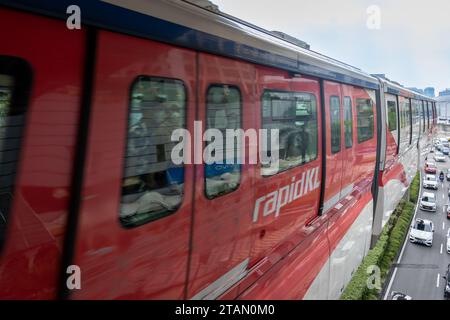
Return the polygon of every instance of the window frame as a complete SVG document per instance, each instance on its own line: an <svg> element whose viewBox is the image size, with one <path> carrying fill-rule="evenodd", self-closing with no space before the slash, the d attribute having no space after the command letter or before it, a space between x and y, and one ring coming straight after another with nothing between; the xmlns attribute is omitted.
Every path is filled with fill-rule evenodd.
<svg viewBox="0 0 450 320"><path fill-rule="evenodd" d="M260 110L259 108L261 123L261 129L264 129L264 118L263 114L264 100L264 95L268 92L278 93L299 94L306 94L313 98L315 106L316 120L315 118L316 124L316 134L317 140L315 157L311 159L307 162L298 164L298 165L288 168L284 170L279 170L276 174L266 175L261 174L262 170L260 166L260 175L264 178L269 178L285 173L289 171L306 165L316 161L319 157L320 148L319 147L319 128L320 124L318 114L319 116L320 108L318 105L316 94L312 92L304 91L293 91L278 89L264 88L262 93L260 97ZM276 121L285 121L286 119L275 118ZM270 108L270 116L273 120L272 112L272 108Z"/></svg>
<svg viewBox="0 0 450 320"><path fill-rule="evenodd" d="M345 149L349 149L353 148L354 143L353 124L353 102L351 97L349 96L344 96L343 102L344 124L344 135ZM347 145L347 127L345 123L347 121L346 116L346 107L346 101L350 102L349 106L351 123L350 127L351 129L350 133L351 137L350 142L351 140L351 145Z"/></svg>
<svg viewBox="0 0 450 320"><path fill-rule="evenodd" d="M125 128L125 143L123 155L123 162L121 178L121 183L125 180L126 161L129 139L129 126L132 113L133 95L133 89L138 82L143 78L151 80L156 79L163 80L181 84L184 92L184 104L182 109L184 113L184 127L179 129L188 129L187 122L187 115L189 100L189 91L185 81L181 79L159 76L154 76L141 74L134 77L129 89L127 114ZM120 213L123 195L123 186L121 184L120 191L119 214L118 219L121 226L125 229L132 229L146 225L173 215L179 211L183 206L185 199L185 187L183 187L183 191L181 199L177 207L172 211L167 209L158 211L152 214L149 212L137 214L137 215L141 215L145 214L150 216L141 221L129 223L124 223ZM183 169L183 181L185 181L186 175L186 163L181 166Z"/></svg>
<svg viewBox="0 0 450 320"><path fill-rule="evenodd" d="M392 100L387 100L386 103L387 112L388 128L389 132L393 132L398 130L398 126L397 113L398 115L397 106L397 102ZM389 115L390 113L390 108L389 103L391 103L394 105L395 115L395 120L394 125L395 123L395 128L393 129L391 129L391 124Z"/></svg>
<svg viewBox="0 0 450 320"><path fill-rule="evenodd" d="M244 130L243 125L244 121L243 120L244 113L243 100L241 88L237 85L233 84L215 83L210 83L206 89L205 94L205 130L209 129L207 128L208 119L208 106L207 102L208 94L211 88L216 87L220 87L227 86L231 87L236 88L239 94L239 100L240 106L239 104L240 116L240 129ZM243 172L242 168L243 164L239 165L240 169L239 170L239 183L236 188L231 190L228 192L214 196L208 195L206 191L206 168L207 164L203 162L203 171L204 175L203 184L204 184L203 188L203 192L206 199L211 200L217 199L235 192L239 190L241 186L242 182L242 172ZM206 147L206 142L203 142L203 151Z"/></svg>
<svg viewBox="0 0 450 320"><path fill-rule="evenodd" d="M369 98L360 98L356 99L357 122L357 136L358 144L361 144L368 141L372 140L375 136L375 119L374 102ZM358 123L359 123L358 119L359 119L358 104L358 100L363 100L367 101L367 100L371 102L372 126L371 136L369 138L363 139L360 138L359 129Z"/></svg>
<svg viewBox="0 0 450 320"><path fill-rule="evenodd" d="M330 142L331 154L338 154L342 149L342 120L341 105L341 101L340 96L334 95L330 95L329 107L330 119ZM334 148L333 143L333 120L332 103L332 99L336 97L339 103L338 105L339 115L339 149L332 149Z"/></svg>

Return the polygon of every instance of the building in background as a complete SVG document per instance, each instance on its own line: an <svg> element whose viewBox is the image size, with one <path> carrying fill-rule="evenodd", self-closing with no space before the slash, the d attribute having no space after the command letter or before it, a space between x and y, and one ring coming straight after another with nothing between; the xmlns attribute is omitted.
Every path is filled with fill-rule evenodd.
<svg viewBox="0 0 450 320"><path fill-rule="evenodd" d="M435 99L437 99L437 109L438 117L440 121L445 121L447 122L450 118L450 89L447 89L439 93L439 96Z"/></svg>
<svg viewBox="0 0 450 320"><path fill-rule="evenodd" d="M431 87L428 87L424 89L424 91L425 95L426 95L433 98L435 97L435 88Z"/></svg>
<svg viewBox="0 0 450 320"><path fill-rule="evenodd" d="M424 90L422 89L421 89L414 87L408 87L407 89L414 91L421 94L424 94Z"/></svg>

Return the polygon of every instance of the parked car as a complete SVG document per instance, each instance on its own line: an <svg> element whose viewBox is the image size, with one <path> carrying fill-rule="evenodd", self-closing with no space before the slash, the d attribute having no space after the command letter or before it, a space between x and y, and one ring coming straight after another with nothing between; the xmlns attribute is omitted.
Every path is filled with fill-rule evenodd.
<svg viewBox="0 0 450 320"><path fill-rule="evenodd" d="M435 175L428 174L424 176L423 183L423 188L428 189L432 189L437 190L438 188L438 184L437 179Z"/></svg>
<svg viewBox="0 0 450 320"><path fill-rule="evenodd" d="M445 162L446 160L446 159L445 155L441 152L436 152L434 155L434 160L437 162Z"/></svg>
<svg viewBox="0 0 450 320"><path fill-rule="evenodd" d="M450 202L447 206L447 219L449 219L450 221Z"/></svg>
<svg viewBox="0 0 450 320"><path fill-rule="evenodd" d="M447 181L450 181L450 169L447 169L446 172L446 177Z"/></svg>
<svg viewBox="0 0 450 320"><path fill-rule="evenodd" d="M433 243L434 233L434 226L432 221L423 219L417 219L411 227L410 236L410 241L413 243L423 244L429 247L432 247Z"/></svg>
<svg viewBox="0 0 450 320"><path fill-rule="evenodd" d="M437 207L436 204L436 199L434 193L424 192L421 198L420 203L420 209L427 211L436 212Z"/></svg>
<svg viewBox="0 0 450 320"><path fill-rule="evenodd" d="M434 162L428 161L427 163L426 161L425 168L425 172L429 174L436 174L437 170L436 164Z"/></svg>

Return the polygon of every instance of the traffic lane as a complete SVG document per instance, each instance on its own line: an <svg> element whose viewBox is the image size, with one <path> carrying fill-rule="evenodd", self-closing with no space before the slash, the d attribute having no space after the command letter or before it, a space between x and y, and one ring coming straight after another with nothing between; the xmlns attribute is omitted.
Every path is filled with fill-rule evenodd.
<svg viewBox="0 0 450 320"><path fill-rule="evenodd" d="M435 226L435 233L432 247L427 247L422 245L414 244L409 241L409 233L403 255L397 270L396 276L391 287L391 291L398 291L410 295L413 299L430 300L439 300L443 299L443 284L442 273L446 269L448 257L445 252L441 253L441 244L445 244L445 229L448 225L444 211L445 205L449 202L447 201L448 183L440 184L437 191L422 189L422 193L427 191L432 192L436 195L437 210L435 213L422 211L419 207L415 219L419 218L431 220ZM446 167L445 164L438 164L438 173Z"/></svg>
<svg viewBox="0 0 450 320"><path fill-rule="evenodd" d="M449 204L449 200L448 193L450 189L450 182L446 182L446 178L444 184L440 189L441 196L439 197L439 201L442 205L441 211L439 211L437 217L435 225L435 237L437 248L436 248L439 253L440 260L439 261L439 273L441 277L440 286L439 287L442 294L443 295L445 281L441 276L444 276L450 262L450 254L446 253L447 232L450 226L450 222L447 218L446 209ZM446 170L450 167L450 159L448 156L446 162L440 163L442 162L437 163L438 168L439 172L442 171L446 174Z"/></svg>

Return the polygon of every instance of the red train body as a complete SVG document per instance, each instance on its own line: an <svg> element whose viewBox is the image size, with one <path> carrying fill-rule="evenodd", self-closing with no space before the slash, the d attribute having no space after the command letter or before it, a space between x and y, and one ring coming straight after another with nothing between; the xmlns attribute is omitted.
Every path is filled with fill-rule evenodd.
<svg viewBox="0 0 450 320"><path fill-rule="evenodd" d="M67 264L78 265L81 271L81 289L71 291L68 297L74 299L332 299L338 298L406 189L417 169L417 152L426 144L436 125L435 101L414 94L385 80L374 78L348 67L361 80L353 83L340 76L333 80L318 73L298 72L246 57L238 58L228 53L225 41L220 53L204 38L199 50L179 44L189 33L162 39L158 28L152 37L110 27L90 16L82 30L68 30L56 11L66 2L41 10L50 16L33 13L39 5L29 5L29 12L15 9L9 0L0 9L0 86L5 88L6 125L0 122L0 160L2 168L11 165L12 170L1 172L0 193L3 226L0 232L0 299L52 299L61 295ZM238 184L218 193L215 188L223 188L205 165L186 164L177 168L166 165L171 148L166 142L165 124L152 128L160 133L149 144L150 154L129 156L132 140L129 133L132 116L141 114L156 87L161 99L162 92L177 99L167 117L194 134L194 120L224 129L237 114L243 130L281 127L306 126L308 146L294 157L282 157L284 167L278 172L265 174L261 164L243 164L231 173L239 178ZM164 197L176 202L176 208L145 216L124 214L124 208L131 208L124 189L135 184L143 165L153 174L144 176L155 186L170 177L181 191ZM162 7L157 26L173 27L162 2L154 1L153 8ZM190 15L208 15L214 20L219 17L181 2L172 10L191 10ZM227 108L232 104L233 114L214 102L217 95L228 101ZM104 10L135 12L135 8L119 8L103 2ZM331 73L347 68L333 60L328 67ZM145 7L136 19L150 15ZM286 105L295 106L295 115L290 115ZM17 116L26 119L18 124L12 121ZM19 104L19 96L28 97L26 103ZM156 108L152 116L160 116Z"/></svg>

